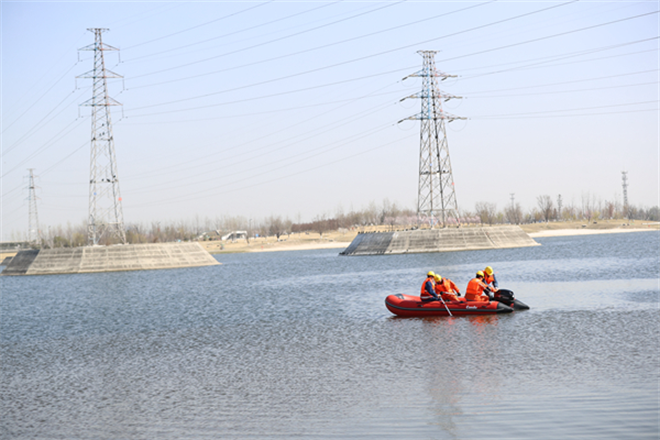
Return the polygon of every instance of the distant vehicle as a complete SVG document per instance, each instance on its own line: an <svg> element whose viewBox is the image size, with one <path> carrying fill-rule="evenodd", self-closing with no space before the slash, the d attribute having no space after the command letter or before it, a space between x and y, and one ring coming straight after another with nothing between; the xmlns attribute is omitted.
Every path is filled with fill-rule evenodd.
<svg viewBox="0 0 660 440"><path fill-rule="evenodd" d="M247 239L248 236L247 231L233 231L221 237L221 241L225 241L229 240L234 241L238 239Z"/></svg>

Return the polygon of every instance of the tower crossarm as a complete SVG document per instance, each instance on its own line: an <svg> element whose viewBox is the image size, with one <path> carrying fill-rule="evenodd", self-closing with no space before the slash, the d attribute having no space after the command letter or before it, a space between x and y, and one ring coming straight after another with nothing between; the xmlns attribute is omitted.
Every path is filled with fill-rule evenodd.
<svg viewBox="0 0 660 440"><path fill-rule="evenodd" d="M123 104L108 96L105 100L101 101L95 100L95 98L91 98L84 102L78 105L83 106L123 106Z"/></svg>
<svg viewBox="0 0 660 440"><path fill-rule="evenodd" d="M423 99L436 97L446 102L452 99L463 99L463 97L445 93L441 92L435 94L431 94L420 92L421 93L416 93L409 96L403 98L398 101L401 102L407 99Z"/></svg>
<svg viewBox="0 0 660 440"><path fill-rule="evenodd" d="M106 69L105 68L105 72L100 73L93 70L87 72L83 74L76 77L77 78L84 78L82 79L89 78L123 78L123 76ZM102 76L99 75L104 75Z"/></svg>
<svg viewBox="0 0 660 440"><path fill-rule="evenodd" d="M455 120L466 120L466 117L457 116L440 110L437 114L430 116L424 113L419 113L403 119L397 122L399 123L408 120L431 120L435 121L444 120L448 122L451 122Z"/></svg>
<svg viewBox="0 0 660 440"><path fill-rule="evenodd" d="M429 72L427 73L423 71L419 71L402 78L402 80L405 80L412 77L431 77L440 78L441 82L449 78L454 78L458 77L457 75L453 75L447 74L443 72L437 71Z"/></svg>

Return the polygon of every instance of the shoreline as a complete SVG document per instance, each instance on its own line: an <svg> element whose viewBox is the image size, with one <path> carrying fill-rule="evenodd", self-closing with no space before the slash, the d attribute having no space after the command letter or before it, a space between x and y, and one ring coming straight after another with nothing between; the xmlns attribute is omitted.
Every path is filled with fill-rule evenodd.
<svg viewBox="0 0 660 440"><path fill-rule="evenodd" d="M625 229L615 228L613 229L564 229L546 230L534 232L529 232L528 235L533 238L566 236L589 235L604 234L627 233L640 232L657 231L657 228L650 228L644 229L640 228L630 229Z"/></svg>
<svg viewBox="0 0 660 440"><path fill-rule="evenodd" d="M263 239L256 240L249 244L239 243L221 243L217 241L207 242L199 242L211 255L233 253L249 253L333 249L345 249L350 245L357 232L336 234L333 238L317 239L294 239L275 242ZM646 228L637 226L631 228L627 225L614 227L597 228L589 227L571 227L552 229L537 229L536 225L525 225L521 228L532 238L538 238L585 235L626 233L656 231L660 231L660 224L654 222L645 224ZM17 251L0 252L0 263L6 257L13 257Z"/></svg>
<svg viewBox="0 0 660 440"><path fill-rule="evenodd" d="M244 245L234 246L229 246L223 250L217 250L206 248L211 254L239 253L251 253L268 252L291 251L313 250L324 249L344 249L350 245L352 241L313 241L294 243L287 243L284 241L277 243L270 242L261 244L257 243L249 246ZM532 238L570 236L604 234L629 233L638 232L659 231L658 227L654 225L647 228L635 228L581 229L572 228L544 230L526 233Z"/></svg>

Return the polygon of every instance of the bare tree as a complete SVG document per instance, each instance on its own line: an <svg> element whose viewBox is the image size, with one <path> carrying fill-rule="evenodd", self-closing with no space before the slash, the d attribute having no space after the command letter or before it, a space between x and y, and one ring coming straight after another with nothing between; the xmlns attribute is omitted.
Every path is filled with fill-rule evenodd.
<svg viewBox="0 0 660 440"><path fill-rule="evenodd" d="M379 220L379 210L373 201L369 203L369 207L364 210L364 222L369 225L374 225L379 223L378 218Z"/></svg>
<svg viewBox="0 0 660 440"><path fill-rule="evenodd" d="M497 214L496 211L496 204L488 202L477 202L475 205L476 214L479 218L482 224L486 223L491 225L495 222Z"/></svg>
<svg viewBox="0 0 660 440"><path fill-rule="evenodd" d="M521 224L523 220L523 213L521 207L519 203L512 204L505 209L505 216L508 222L512 224Z"/></svg>
<svg viewBox="0 0 660 440"><path fill-rule="evenodd" d="M539 208L542 217L544 221L549 222L553 218L554 208L554 204L551 196L547 195L542 195L537 197L537 204Z"/></svg>
<svg viewBox="0 0 660 440"><path fill-rule="evenodd" d="M313 221L313 226L317 233L318 232L321 237L323 233L328 230L328 223L326 215L324 214L325 215L317 216Z"/></svg>
<svg viewBox="0 0 660 440"><path fill-rule="evenodd" d="M267 221L268 233L275 236L279 240L280 236L285 233L286 230L284 221L282 220L281 216L270 216Z"/></svg>

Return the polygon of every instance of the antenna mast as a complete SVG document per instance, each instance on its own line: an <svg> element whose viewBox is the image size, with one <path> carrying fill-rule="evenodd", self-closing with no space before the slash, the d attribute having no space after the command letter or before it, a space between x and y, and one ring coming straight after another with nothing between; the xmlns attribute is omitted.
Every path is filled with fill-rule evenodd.
<svg viewBox="0 0 660 440"><path fill-rule="evenodd" d="M104 51L117 49L102 42L102 33L109 29L100 28L88 28L95 36L95 43L78 50L94 51L94 69L78 77L81 78L93 78L92 98L81 105L92 107L91 151L88 227L88 241L90 245L97 245L101 239L113 239L122 243L126 243L120 192L110 112L108 107L122 105L108 95L107 78L121 78L123 77L106 69L104 61Z"/></svg>
<svg viewBox="0 0 660 440"><path fill-rule="evenodd" d="M455 223L460 224L458 209L449 154L445 123L464 118L447 113L442 110L442 101L460 97L447 94L438 89L437 78L444 80L451 77L457 77L436 70L434 57L437 51L417 51L423 58L423 69L404 78L415 77L423 77L422 92L401 99L416 98L421 98L421 113L401 120L421 120L418 201L417 211L418 221L424 220L429 222L432 228L436 223L441 223L446 228L449 218L454 219Z"/></svg>

